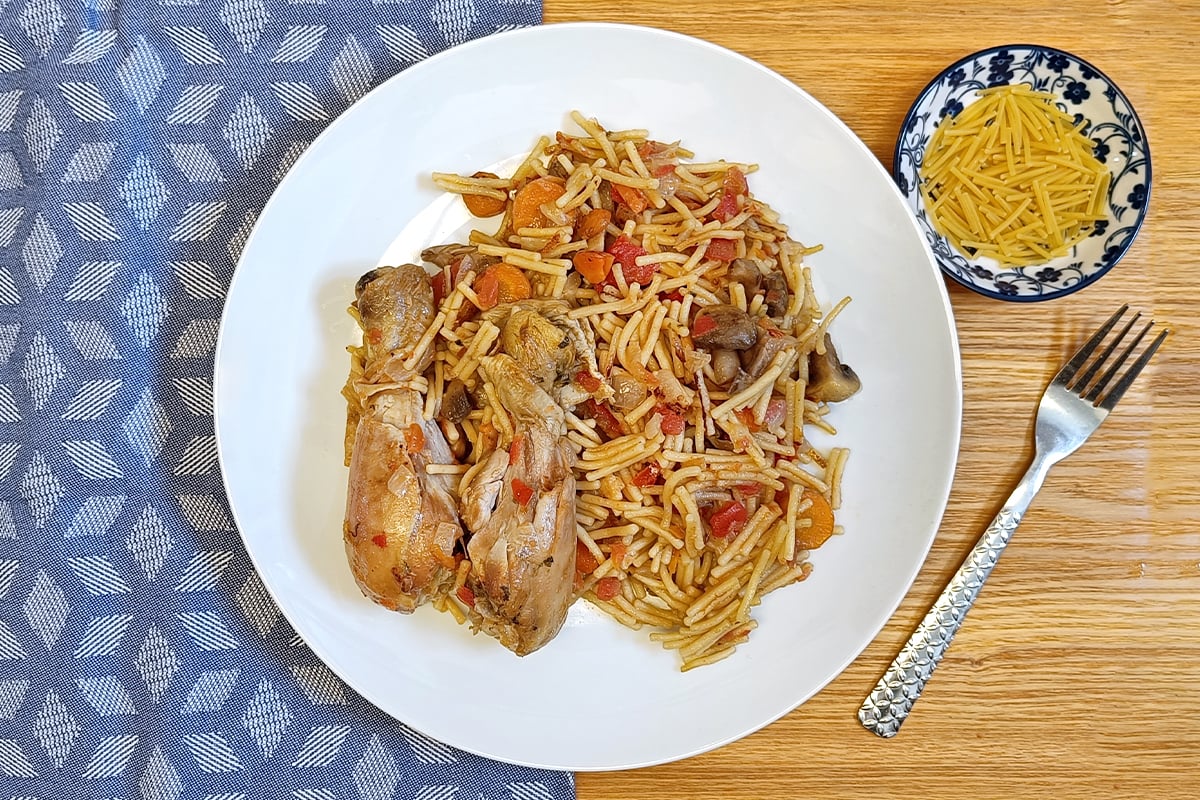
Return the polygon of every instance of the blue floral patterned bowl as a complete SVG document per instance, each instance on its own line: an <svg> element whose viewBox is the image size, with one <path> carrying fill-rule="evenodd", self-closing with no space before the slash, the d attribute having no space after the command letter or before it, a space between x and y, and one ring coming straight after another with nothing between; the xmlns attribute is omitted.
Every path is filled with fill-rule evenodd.
<svg viewBox="0 0 1200 800"><path fill-rule="evenodd" d="M1151 181L1151 162L1144 130L1129 101L1109 78L1083 59L1053 48L1033 45L1011 45L982 50L957 61L941 73L920 93L905 118L895 151L893 174L943 271L954 280L984 296L1013 301L1038 301L1061 297L1095 282L1119 261L1131 245L1147 213ZM969 258L956 249L936 231L927 215L919 187L918 171L926 148L940 120L947 114L956 115L977 98L977 89L1026 82L1035 90L1055 93L1059 107L1086 123L1083 132L1095 142L1094 155L1113 172L1106 203L1107 218L1096 223L1089 237L1078 243L1071 252L1037 267L1008 267L988 258Z"/></svg>

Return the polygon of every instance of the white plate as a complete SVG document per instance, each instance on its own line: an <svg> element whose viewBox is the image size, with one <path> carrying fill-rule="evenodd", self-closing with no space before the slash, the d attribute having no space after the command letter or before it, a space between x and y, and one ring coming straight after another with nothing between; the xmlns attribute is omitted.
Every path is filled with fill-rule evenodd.
<svg viewBox="0 0 1200 800"><path fill-rule="evenodd" d="M700 753L748 734L797 707L843 670L876 635L906 592L926 556L943 512L956 462L961 412L961 381L953 317L937 266L887 172L843 123L795 85L740 55L681 35L625 26L582 24L549 26L496 35L430 58L379 87L333 123L294 166L264 211L245 249L228 295L216 359L216 430L229 500L249 553L279 607L313 650L346 682L376 706L433 738L494 759L558 769L599 770L651 765ZM341 543L346 474L342 460L345 405L339 395L356 329L346 312L356 278L388 256L409 257L459 227L463 216L430 184L430 170L473 171L525 152L537 136L566 126L573 108L611 127L646 127L659 140L682 139L699 157L758 162L751 188L783 214L797 240L826 246L809 260L824 299L855 298L834 326L839 351L863 378L865 390L831 414L851 452L840 519L847 532L816 552L810 580L771 595L755 613L761 626L733 659L681 675L676 656L579 602L554 642L523 660L428 608L406 618L364 600L351 578Z"/></svg>

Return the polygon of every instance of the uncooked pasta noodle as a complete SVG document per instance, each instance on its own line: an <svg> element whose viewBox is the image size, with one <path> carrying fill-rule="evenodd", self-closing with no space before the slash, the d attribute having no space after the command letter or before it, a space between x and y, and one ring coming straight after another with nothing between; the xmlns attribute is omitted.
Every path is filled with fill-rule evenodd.
<svg viewBox="0 0 1200 800"><path fill-rule="evenodd" d="M1027 266L1041 264L1065 254L1092 231L1094 223L1105 218L1105 201L1111 173L1093 154L1094 142L1081 132L1086 121L1077 121L1055 105L1053 94L1033 91L1027 84L1015 84L979 90L979 99L966 106L957 116L946 116L936 129L923 156L920 172L922 197L933 224L960 252L970 257L987 257L1007 266Z"/></svg>

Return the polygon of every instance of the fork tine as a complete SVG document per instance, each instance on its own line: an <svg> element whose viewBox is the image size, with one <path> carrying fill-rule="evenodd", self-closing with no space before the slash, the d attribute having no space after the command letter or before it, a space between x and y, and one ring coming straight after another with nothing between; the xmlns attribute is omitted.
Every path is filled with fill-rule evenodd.
<svg viewBox="0 0 1200 800"><path fill-rule="evenodd" d="M1163 329L1136 361L1132 365L1108 393L1098 404L1110 412L1120 400L1126 391L1149 361L1169 333L1169 329Z"/></svg>
<svg viewBox="0 0 1200 800"><path fill-rule="evenodd" d="M1086 401L1095 402L1108 383L1121 367L1154 324L1152 319L1137 335L1122 352L1113 364L1105 371L1101 377L1083 397Z"/></svg>
<svg viewBox="0 0 1200 800"><path fill-rule="evenodd" d="M1095 359L1084 373L1072 382L1068 388L1080 394L1090 384L1094 376L1105 363L1115 349L1128 333L1132 327L1141 316L1141 312L1136 312L1117 335L1105 348L1099 357Z"/></svg>
<svg viewBox="0 0 1200 800"><path fill-rule="evenodd" d="M1079 369L1086 361L1128 308L1128 304L1124 304L1096 332L1072 357L1062 368L1053 379L1053 383L1064 386L1071 380Z"/></svg>

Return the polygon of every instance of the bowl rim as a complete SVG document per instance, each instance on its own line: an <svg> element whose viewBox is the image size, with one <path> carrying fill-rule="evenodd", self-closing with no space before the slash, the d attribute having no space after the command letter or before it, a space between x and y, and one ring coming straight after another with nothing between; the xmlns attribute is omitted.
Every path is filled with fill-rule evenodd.
<svg viewBox="0 0 1200 800"><path fill-rule="evenodd" d="M937 72L917 94L902 119L893 150L891 174L894 181L898 181L904 133L913 117L932 90L954 69L983 56L1005 50L1035 49L1065 56L1094 73L1109 86L1124 102L1141 135L1141 149L1144 156L1146 173L1146 196L1130 235L1112 260L1102 268L1072 285L1048 294L1008 295L985 288L966 279L946 267L935 252L934 258L942 272L958 284L986 297L1011 302L1041 302L1060 298L1074 293L1098 281L1123 259L1137 237L1150 210L1153 176L1151 153L1146 128L1132 103L1117 83L1087 60L1071 52L1053 46L1030 43L1013 43L986 47L960 57ZM941 234L934 229L936 235L943 238Z"/></svg>

